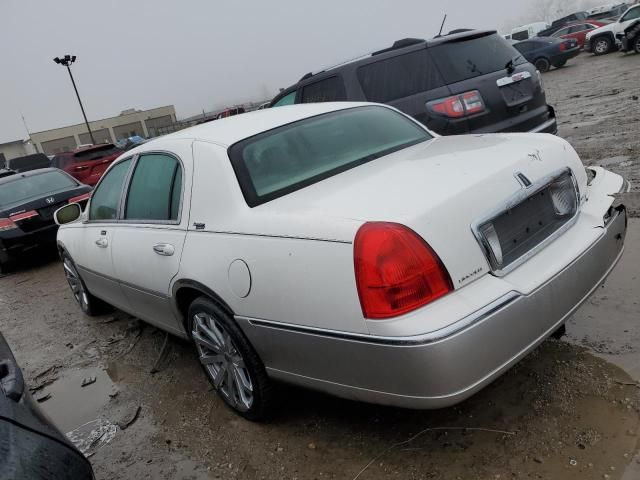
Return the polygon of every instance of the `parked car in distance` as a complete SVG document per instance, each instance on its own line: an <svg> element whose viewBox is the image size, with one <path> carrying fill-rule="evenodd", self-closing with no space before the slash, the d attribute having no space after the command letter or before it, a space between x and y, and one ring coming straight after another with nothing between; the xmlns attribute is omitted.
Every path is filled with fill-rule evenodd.
<svg viewBox="0 0 640 480"><path fill-rule="evenodd" d="M601 55L609 53L618 49L616 34L623 33L626 28L640 18L640 3L630 7L622 14L618 20L602 27L592 30L587 33L585 40L585 51L591 52L597 55Z"/></svg>
<svg viewBox="0 0 640 480"><path fill-rule="evenodd" d="M48 168L50 165L50 160L45 154L37 153L10 159L5 161L5 168L12 170L15 172L23 172L43 168Z"/></svg>
<svg viewBox="0 0 640 480"><path fill-rule="evenodd" d="M513 28L511 32L511 39L516 41L520 41L537 36L538 36L541 31L544 31L550 28L550 25L544 22L536 22L524 25Z"/></svg>
<svg viewBox="0 0 640 480"><path fill-rule="evenodd" d="M101 144L88 147L82 148L56 155L51 161L51 166L65 171L86 185L95 185L107 168L124 150L112 144Z"/></svg>
<svg viewBox="0 0 640 480"><path fill-rule="evenodd" d="M9 169L5 169L4 168L0 169L0 178L6 177L9 176L14 175L17 173L14 171Z"/></svg>
<svg viewBox="0 0 640 480"><path fill-rule="evenodd" d="M602 26L608 25L609 22L595 21L591 21L589 22L581 22L569 25L562 28L551 35L549 37L567 39L572 38L577 40L579 47L583 49L585 42L587 33Z"/></svg>
<svg viewBox="0 0 640 480"><path fill-rule="evenodd" d="M270 405L272 380L285 381L356 400L413 408L438 408L460 402L498 377L564 324L575 309L597 289L623 253L627 211L612 196L627 186L620 176L597 167L587 170L568 142L552 135L506 134L441 137L391 106L343 101L266 109L182 130L136 148L113 164L98 184L84 213L74 204L57 210L58 243L70 287L83 311L92 315L104 301L178 336L192 340L202 366L224 403L250 420L262 417Z"/></svg>
<svg viewBox="0 0 640 480"><path fill-rule="evenodd" d="M586 20L616 20L631 6L625 3L622 3L617 5L608 5L601 8L593 9L590 12Z"/></svg>
<svg viewBox="0 0 640 480"><path fill-rule="evenodd" d="M4 336L0 332L0 471L4 479L20 480L43 479L47 478L62 480L94 480L92 468L89 462L40 410L30 395L21 370Z"/></svg>
<svg viewBox="0 0 640 480"><path fill-rule="evenodd" d="M19 257L37 247L55 245L57 226L54 221L53 214L58 208L71 202L78 202L86 204L91 188L82 184L66 173L54 168L47 168L20 173L0 178L0 270Z"/></svg>
<svg viewBox="0 0 640 480"><path fill-rule="evenodd" d="M544 30L538 32L536 36L550 36L560 29L561 29L568 25L572 25L584 20L588 17L588 12L584 11L579 11L565 16L555 20L552 22L550 27Z"/></svg>
<svg viewBox="0 0 640 480"><path fill-rule="evenodd" d="M494 31L482 31L474 30L428 39L405 39L396 41L392 46L359 59L313 74L305 74L299 82L283 91L272 100L271 107L299 103L334 101L369 101L389 104L412 116L432 130L442 135L519 131L555 133L557 128L554 109L547 105L544 89L536 70L510 44Z"/></svg>
<svg viewBox="0 0 640 480"><path fill-rule="evenodd" d="M529 62L533 64L538 71L543 72L548 71L552 66L559 68L565 65L568 60L576 56L580 53L580 47L577 40L572 38L568 39L564 39L544 37L539 37L516 43L513 45Z"/></svg>
<svg viewBox="0 0 640 480"><path fill-rule="evenodd" d="M242 107L235 107L231 108L228 108L221 112L217 114L215 118L218 119L225 118L236 115L240 114L245 113L245 109Z"/></svg>

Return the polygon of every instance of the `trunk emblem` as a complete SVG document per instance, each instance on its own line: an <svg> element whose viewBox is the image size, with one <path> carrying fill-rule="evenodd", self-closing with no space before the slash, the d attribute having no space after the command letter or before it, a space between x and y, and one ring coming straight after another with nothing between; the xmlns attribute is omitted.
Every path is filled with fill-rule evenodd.
<svg viewBox="0 0 640 480"><path fill-rule="evenodd" d="M49 197L45 199L45 202L48 204L53 204L55 202L55 198L53 197Z"/></svg>
<svg viewBox="0 0 640 480"><path fill-rule="evenodd" d="M516 179L521 185L523 188L527 188L531 186L533 184L532 183L524 174L520 172L516 172L514 175Z"/></svg>

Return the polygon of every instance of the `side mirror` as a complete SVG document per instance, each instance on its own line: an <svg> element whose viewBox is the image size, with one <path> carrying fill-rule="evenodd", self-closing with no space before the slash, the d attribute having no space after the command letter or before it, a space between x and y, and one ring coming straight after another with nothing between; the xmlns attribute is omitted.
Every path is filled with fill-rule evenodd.
<svg viewBox="0 0 640 480"><path fill-rule="evenodd" d="M81 206L77 203L71 203L64 206L55 211L54 216L55 224L62 225L73 222L79 219L82 213Z"/></svg>

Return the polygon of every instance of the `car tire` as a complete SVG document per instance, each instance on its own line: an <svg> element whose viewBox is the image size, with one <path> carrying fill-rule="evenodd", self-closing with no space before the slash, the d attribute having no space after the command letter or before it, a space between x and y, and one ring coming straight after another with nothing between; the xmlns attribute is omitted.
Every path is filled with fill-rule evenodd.
<svg viewBox="0 0 640 480"><path fill-rule="evenodd" d="M633 41L633 45L634 51L638 54L640 54L640 35L637 35L635 39Z"/></svg>
<svg viewBox="0 0 640 480"><path fill-rule="evenodd" d="M198 359L209 380L219 396L234 412L251 421L262 420L269 414L271 402L271 383L268 377L263 363L237 324L227 312L208 298L203 296L193 301L188 309L188 327L198 355Z"/></svg>
<svg viewBox="0 0 640 480"><path fill-rule="evenodd" d="M607 54L611 51L612 43L610 39L606 36L602 36L592 40L593 49L592 47L593 53L597 56Z"/></svg>
<svg viewBox="0 0 640 480"><path fill-rule="evenodd" d="M86 287L78 272L76 265L68 254L63 253L62 258L64 273L72 293L73 297L80 307L84 314L88 316L97 316L113 310L112 306L91 294Z"/></svg>
<svg viewBox="0 0 640 480"><path fill-rule="evenodd" d="M534 64L537 70L538 70L543 73L548 71L550 67L550 63L548 59L544 58L539 58L535 60Z"/></svg>
<svg viewBox="0 0 640 480"><path fill-rule="evenodd" d="M552 65L556 68L561 68L565 66L567 61L566 60L562 60L564 61L557 62Z"/></svg>

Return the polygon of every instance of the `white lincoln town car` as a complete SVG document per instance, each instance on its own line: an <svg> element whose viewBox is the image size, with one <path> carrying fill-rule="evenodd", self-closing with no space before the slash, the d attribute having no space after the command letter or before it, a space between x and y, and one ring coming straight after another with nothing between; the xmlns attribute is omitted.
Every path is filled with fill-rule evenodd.
<svg viewBox="0 0 640 480"><path fill-rule="evenodd" d="M623 253L627 214L617 194L628 185L621 177L601 168L585 168L574 150L565 140L546 134L498 134L440 137L390 106L363 103L321 103L269 109L204 124L153 140L126 153L113 163L97 185L84 212L74 203L57 210L59 250L73 295L85 313L92 316L109 304L171 333L192 341L205 371L221 398L241 416L257 420L268 411L272 380L286 381L351 399L410 408L438 408L458 403L491 382L560 328L580 304L602 283Z"/></svg>

